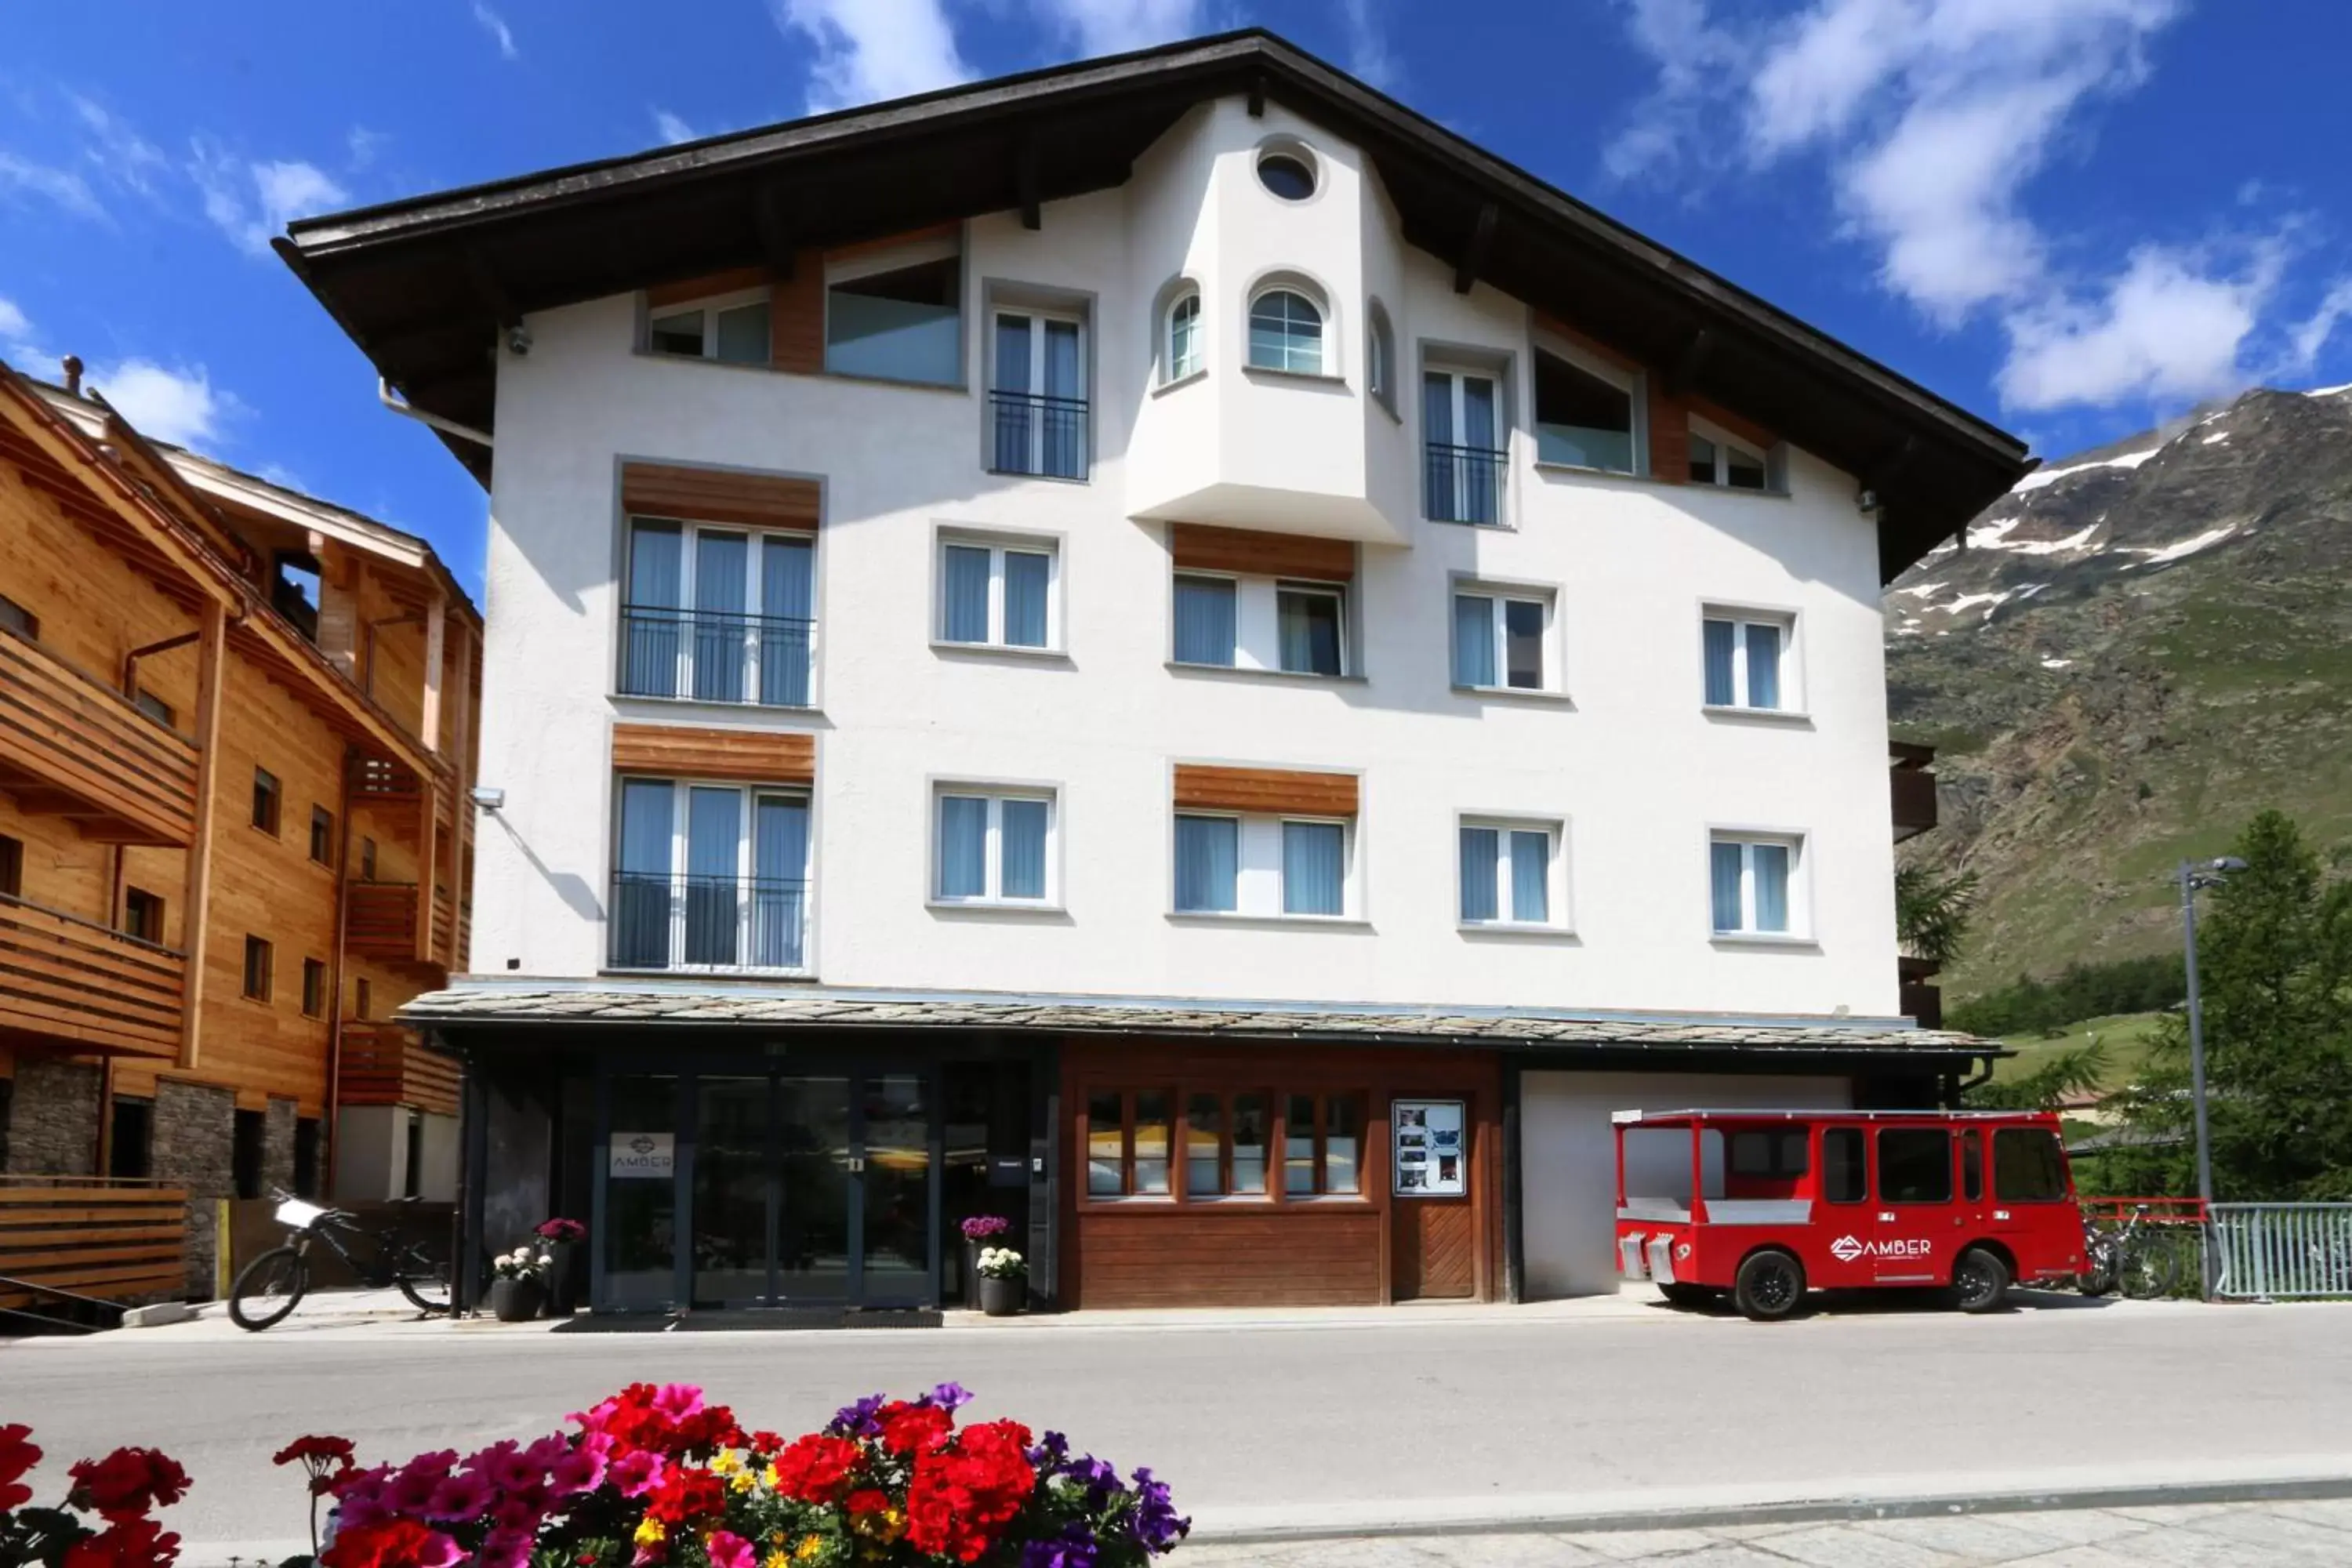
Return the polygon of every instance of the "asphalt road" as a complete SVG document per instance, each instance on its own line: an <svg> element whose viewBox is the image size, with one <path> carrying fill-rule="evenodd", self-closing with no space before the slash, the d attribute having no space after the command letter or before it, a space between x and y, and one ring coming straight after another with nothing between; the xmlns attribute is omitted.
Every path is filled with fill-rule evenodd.
<svg viewBox="0 0 2352 1568"><path fill-rule="evenodd" d="M299 1484L268 1459L290 1436L322 1430L353 1437L364 1460L542 1434L571 1412L632 1379L699 1382L753 1425L804 1430L855 1396L957 1380L977 1392L976 1416L1013 1415L1126 1466L1151 1465L1205 1521L1422 1509L1458 1518L1542 1497L1674 1498L1696 1489L1909 1480L1948 1490L1978 1475L2035 1476L2309 1460L2302 1468L2352 1475L2352 1306L2233 1307L2127 1303L1971 1318L1931 1310L1825 1315L1778 1326L1670 1312L1592 1321L1428 1321L1402 1310L1364 1327L1092 1328L814 1333L525 1334L437 1328L402 1335L134 1331L82 1341L0 1343L0 1422L28 1421L52 1458L34 1479L47 1492L68 1458L131 1441L160 1447L183 1461L197 1483L173 1520L191 1543L294 1540L305 1532Z"/></svg>

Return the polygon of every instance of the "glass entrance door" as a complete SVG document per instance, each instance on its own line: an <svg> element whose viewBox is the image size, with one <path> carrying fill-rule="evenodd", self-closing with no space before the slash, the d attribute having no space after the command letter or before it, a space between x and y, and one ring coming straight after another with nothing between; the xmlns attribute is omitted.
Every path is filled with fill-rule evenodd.
<svg viewBox="0 0 2352 1568"><path fill-rule="evenodd" d="M868 1077L861 1082L860 1256L862 1264L862 1301L868 1305L914 1305L931 1299L933 1221L932 1105L926 1075L907 1074Z"/></svg>
<svg viewBox="0 0 2352 1568"><path fill-rule="evenodd" d="M853 1133L850 1079L785 1076L777 1079L780 1155L775 1178L781 1217L776 1300L786 1305L843 1305L852 1303L855 1260L851 1245L857 1153Z"/></svg>

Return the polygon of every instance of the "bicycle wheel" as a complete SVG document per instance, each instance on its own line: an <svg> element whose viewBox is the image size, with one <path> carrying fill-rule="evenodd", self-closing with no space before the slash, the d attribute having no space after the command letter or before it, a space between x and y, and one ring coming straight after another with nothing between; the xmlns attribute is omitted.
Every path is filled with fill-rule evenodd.
<svg viewBox="0 0 2352 1568"><path fill-rule="evenodd" d="M447 1313L451 1310L452 1296L449 1265L431 1258L420 1246L409 1245L394 1249L391 1255L393 1280L403 1295L421 1311L427 1313Z"/></svg>
<svg viewBox="0 0 2352 1568"><path fill-rule="evenodd" d="M2177 1251L2166 1237L2143 1236L2124 1252L2119 1261L2119 1280L2123 1295L2135 1300L2158 1300L2172 1296L2179 1281L2181 1268Z"/></svg>
<svg viewBox="0 0 2352 1568"><path fill-rule="evenodd" d="M2090 1241L2086 1249L2085 1268L2076 1278L2077 1288L2081 1293L2094 1298L2108 1295L2116 1289L2118 1282L2117 1248L2112 1238L2096 1235Z"/></svg>
<svg viewBox="0 0 2352 1568"><path fill-rule="evenodd" d="M247 1265L233 1283L228 1307L230 1319L247 1331L261 1331L279 1322L293 1310L309 1287L307 1262L298 1248L287 1245L264 1253Z"/></svg>

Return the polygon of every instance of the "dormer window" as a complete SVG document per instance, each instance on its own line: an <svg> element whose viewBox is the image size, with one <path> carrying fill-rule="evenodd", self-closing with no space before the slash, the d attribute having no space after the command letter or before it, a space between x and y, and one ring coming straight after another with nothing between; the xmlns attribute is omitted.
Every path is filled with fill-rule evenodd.
<svg viewBox="0 0 2352 1568"><path fill-rule="evenodd" d="M1752 446L1713 425L1694 417L1690 422L1688 440L1688 475L1690 482L1754 491L1775 489L1769 459Z"/></svg>
<svg viewBox="0 0 2352 1568"><path fill-rule="evenodd" d="M1536 430L1538 463L1629 474L1639 472L1637 380L1633 375L1590 360L1577 360L1540 349L1536 353Z"/></svg>
<svg viewBox="0 0 2352 1568"><path fill-rule="evenodd" d="M751 291L660 309L648 315L647 348L654 353L739 364L766 364L770 359L770 302L765 289Z"/></svg>
<svg viewBox="0 0 2352 1568"><path fill-rule="evenodd" d="M1255 368L1318 375L1325 374L1322 312L1317 304L1301 293L1287 288L1275 288L1259 294L1252 303L1249 319L1249 363Z"/></svg>

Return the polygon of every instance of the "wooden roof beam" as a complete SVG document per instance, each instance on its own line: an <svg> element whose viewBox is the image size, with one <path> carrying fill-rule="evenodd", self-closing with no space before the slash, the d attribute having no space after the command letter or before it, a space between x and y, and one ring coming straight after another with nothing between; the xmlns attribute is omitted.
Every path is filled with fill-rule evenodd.
<svg viewBox="0 0 2352 1568"><path fill-rule="evenodd" d="M1466 295L1477 281L1486 266L1499 217L1498 205L1492 200L1481 204L1456 267L1454 288L1456 294Z"/></svg>

